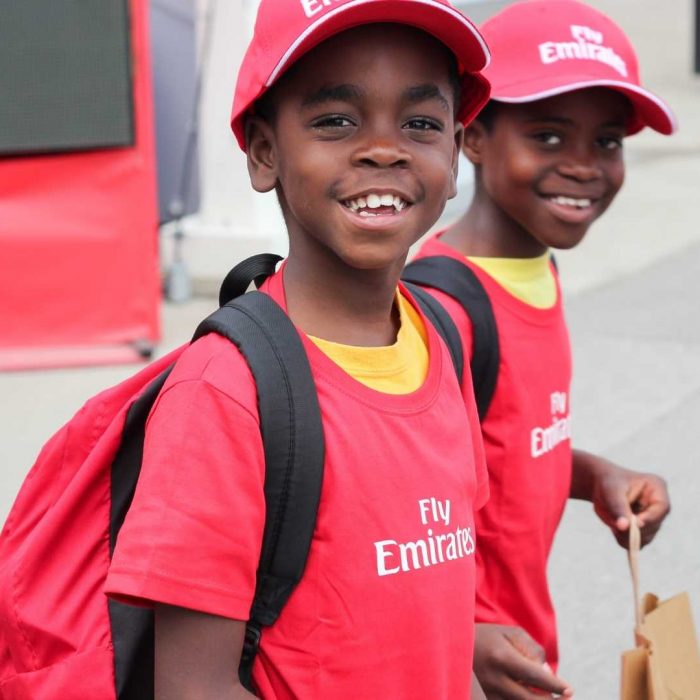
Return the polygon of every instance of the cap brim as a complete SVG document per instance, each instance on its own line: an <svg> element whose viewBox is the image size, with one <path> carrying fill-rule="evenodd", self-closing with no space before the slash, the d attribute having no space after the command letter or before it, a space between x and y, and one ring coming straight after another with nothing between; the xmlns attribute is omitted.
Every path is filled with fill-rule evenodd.
<svg viewBox="0 0 700 700"><path fill-rule="evenodd" d="M498 89L490 96L493 101L516 104L532 102L579 90L596 87L607 87L625 95L633 105L634 115L628 126L628 134L634 134L647 126L664 135L673 134L677 129L677 121L673 113L663 100L648 90L627 82L604 79L592 79L586 76L569 76L565 84L553 85L551 79L525 81L503 88Z"/></svg>
<svg viewBox="0 0 700 700"><path fill-rule="evenodd" d="M490 54L486 44L478 30L463 14L448 5L431 0L351 0L322 15L308 26L306 30L286 51L270 75L265 87L269 87L292 65L303 55L326 39L340 32L357 26L375 23L397 23L412 26L429 33L448 47L456 57L463 82L463 93L458 118L464 122L470 121L488 100L490 89L488 81L477 73L486 67L490 60Z"/></svg>

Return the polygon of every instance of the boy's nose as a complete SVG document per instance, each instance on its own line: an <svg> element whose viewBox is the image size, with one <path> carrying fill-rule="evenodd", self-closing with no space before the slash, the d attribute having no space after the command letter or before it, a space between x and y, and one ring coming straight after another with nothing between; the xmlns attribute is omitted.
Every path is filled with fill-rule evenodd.
<svg viewBox="0 0 700 700"><path fill-rule="evenodd" d="M602 171L595 155L587 150L582 150L574 153L570 153L559 166L559 171L562 176L582 182L586 182L598 179L602 176Z"/></svg>
<svg viewBox="0 0 700 700"><path fill-rule="evenodd" d="M368 136L353 155L353 164L362 166L375 167L406 167L410 161L410 155L400 144L399 139L388 133L376 133Z"/></svg>
<svg viewBox="0 0 700 700"><path fill-rule="evenodd" d="M602 175L602 171L594 161L587 162L581 161L571 161L561 164L558 170L563 177L583 182L587 182L599 179Z"/></svg>

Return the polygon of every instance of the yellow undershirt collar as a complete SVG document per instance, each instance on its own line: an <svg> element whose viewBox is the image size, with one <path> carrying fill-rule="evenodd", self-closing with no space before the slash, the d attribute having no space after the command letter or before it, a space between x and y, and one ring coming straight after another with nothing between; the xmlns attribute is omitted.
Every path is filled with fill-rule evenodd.
<svg viewBox="0 0 700 700"><path fill-rule="evenodd" d="M537 308L544 309L553 307L557 300L557 287L555 278L550 265L550 253L548 252L535 258L468 257L468 260L482 269L499 283L507 291L515 297L525 303Z"/></svg>
<svg viewBox="0 0 700 700"><path fill-rule="evenodd" d="M312 336L308 336L315 345L334 362L357 381L379 392L398 395L411 393L421 387L428 371L429 359L427 333L420 316L411 303L397 292L397 302L400 318L400 326L395 343L389 346L373 347L362 347L339 344Z"/></svg>

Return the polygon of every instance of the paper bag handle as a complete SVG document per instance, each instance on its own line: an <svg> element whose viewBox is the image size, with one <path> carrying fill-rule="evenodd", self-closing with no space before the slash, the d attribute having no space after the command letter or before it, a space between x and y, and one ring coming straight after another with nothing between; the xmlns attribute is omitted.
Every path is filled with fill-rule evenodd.
<svg viewBox="0 0 700 700"><path fill-rule="evenodd" d="M641 543L641 533L635 517L630 517L628 558L632 581L635 610L635 623L638 630L641 626L643 619L639 589L639 573L638 562Z"/></svg>

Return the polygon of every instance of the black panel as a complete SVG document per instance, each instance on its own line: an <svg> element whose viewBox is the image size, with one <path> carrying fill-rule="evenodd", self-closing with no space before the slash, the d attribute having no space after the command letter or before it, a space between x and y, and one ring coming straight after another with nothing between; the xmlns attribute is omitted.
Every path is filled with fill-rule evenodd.
<svg viewBox="0 0 700 700"><path fill-rule="evenodd" d="M131 78L128 0L3 0L0 21L0 154L81 150L130 145L134 142Z"/></svg>

